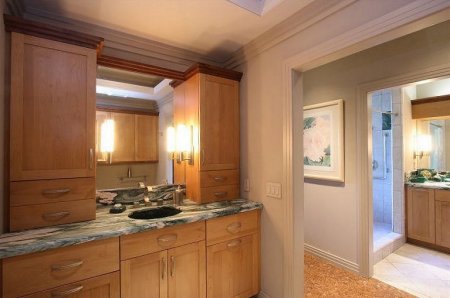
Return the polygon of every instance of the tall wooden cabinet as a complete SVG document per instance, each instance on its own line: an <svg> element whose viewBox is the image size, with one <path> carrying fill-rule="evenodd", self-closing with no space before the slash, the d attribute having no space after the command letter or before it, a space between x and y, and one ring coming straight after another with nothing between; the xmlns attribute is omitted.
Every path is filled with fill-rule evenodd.
<svg viewBox="0 0 450 298"><path fill-rule="evenodd" d="M187 197L199 203L223 200L235 199L239 197L239 91L239 83L242 73L197 65L188 72L188 79L174 89L174 119L175 125L182 123L193 128L193 136L194 158L193 164L183 162L175 166L175 181L181 181L184 173L185 177Z"/></svg>
<svg viewBox="0 0 450 298"><path fill-rule="evenodd" d="M7 30L11 31L11 70L10 109L10 174L10 231L94 219L95 215L95 118L96 48L103 39L67 33L63 43L56 29L40 28L39 37L33 36L37 31L29 29L30 35L16 32L18 21L5 16L5 23ZM35 28L37 24L24 22L17 31L28 32L28 28ZM34 197L42 197L42 201L16 199L23 196ZM42 38L48 33L50 38ZM78 191L82 185L84 191Z"/></svg>

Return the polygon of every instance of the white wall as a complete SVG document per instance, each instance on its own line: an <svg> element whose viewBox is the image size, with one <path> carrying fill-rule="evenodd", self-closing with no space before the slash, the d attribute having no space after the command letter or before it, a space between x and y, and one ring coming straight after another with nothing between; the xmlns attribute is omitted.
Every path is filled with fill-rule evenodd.
<svg viewBox="0 0 450 298"><path fill-rule="evenodd" d="M241 84L241 190L246 177L250 182L250 193L242 191L242 196L264 203L262 215L262 271L261 282L264 295L274 298L283 298L283 221L284 217L282 200L274 199L265 196L265 186L267 182L281 182L283 177L283 118L282 95L284 91L282 82L283 72L283 62L296 54L306 51L314 46L341 34L352 28L360 26L409 2L407 1L379 1L363 0L352 4L341 11L311 26L256 56L250 58L237 69L244 72ZM332 187L326 190L330 193L323 192L323 186L311 184L305 190L305 195L315 199L317 209L305 204L305 219L311 221L306 225L312 227L311 217L317 217L314 221L314 230L305 231L316 238L314 244L352 261L356 261L356 232L357 228L354 166L348 166L347 181L344 191L335 192ZM302 119L300 96L295 96L294 124L296 119ZM349 132L349 141L355 140L354 127L356 122L350 117L346 123L346 128ZM314 96L309 100L317 102L338 98L334 93ZM295 241L303 243L303 235L302 226L295 226ZM294 129L294 143L301 143L302 128L297 125ZM295 194L294 200L301 205L303 192L301 188ZM354 146L348 145L346 151L350 161L355 152ZM298 208L295 218L296 222L302 224L302 208ZM354 103L346 106L346 114L355 115ZM301 263L304 248L300 247L297 252ZM299 188L303 182L296 180L293 188ZM301 271L296 282L300 283L303 275ZM298 152L294 152L294 159L298 157ZM293 171L302 172L297 167ZM353 89L352 97L356 93Z"/></svg>
<svg viewBox="0 0 450 298"><path fill-rule="evenodd" d="M170 160L168 158L166 143L166 133L167 127L173 125L173 93L170 98L165 99L159 106L159 164L157 174L157 184L163 183L163 181L168 181L168 183L173 183L173 162Z"/></svg>

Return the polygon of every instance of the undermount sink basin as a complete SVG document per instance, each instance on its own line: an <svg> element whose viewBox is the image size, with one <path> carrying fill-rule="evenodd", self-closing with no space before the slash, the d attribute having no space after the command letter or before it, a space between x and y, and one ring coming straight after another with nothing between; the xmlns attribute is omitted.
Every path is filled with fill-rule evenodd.
<svg viewBox="0 0 450 298"><path fill-rule="evenodd" d="M162 207L152 208L135 211L131 213L127 216L133 219L154 219L167 217L172 216L178 214L182 212L183 211L179 209L171 206L164 206Z"/></svg>

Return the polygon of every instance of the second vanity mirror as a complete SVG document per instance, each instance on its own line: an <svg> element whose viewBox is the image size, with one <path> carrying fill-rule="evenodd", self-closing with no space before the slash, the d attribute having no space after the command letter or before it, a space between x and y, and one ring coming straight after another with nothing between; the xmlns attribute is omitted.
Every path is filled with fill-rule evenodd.
<svg viewBox="0 0 450 298"><path fill-rule="evenodd" d="M151 185L171 184L173 180L173 161L167 158L165 136L166 128L173 123L173 107L172 103L173 89L169 84L178 76L177 72L168 71L169 77L159 74L158 67L155 75L149 66L119 59L100 59L97 71L96 132L96 154L97 158L96 185L97 190L141 188Z"/></svg>
<svg viewBox="0 0 450 298"><path fill-rule="evenodd" d="M423 135L428 137L422 142L429 142L429 146L430 148L429 153L424 156L420 167L434 169L438 171L450 171L450 119L440 118L438 119L417 119L417 131L418 135Z"/></svg>

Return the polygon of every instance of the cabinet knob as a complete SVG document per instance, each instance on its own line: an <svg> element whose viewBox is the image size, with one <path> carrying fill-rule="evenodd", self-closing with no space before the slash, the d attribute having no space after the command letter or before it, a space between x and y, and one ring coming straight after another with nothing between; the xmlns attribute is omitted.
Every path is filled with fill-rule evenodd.
<svg viewBox="0 0 450 298"><path fill-rule="evenodd" d="M164 279L165 277L166 265L165 258L163 257L161 260L161 279L165 280Z"/></svg>
<svg viewBox="0 0 450 298"><path fill-rule="evenodd" d="M173 277L174 275L175 260L174 256L171 256L170 259L171 263L170 276Z"/></svg>
<svg viewBox="0 0 450 298"><path fill-rule="evenodd" d="M234 234L240 231L240 230L242 226L241 222L234 222L230 224L226 228L228 232Z"/></svg>
<svg viewBox="0 0 450 298"><path fill-rule="evenodd" d="M51 265L51 270L54 271L62 271L76 268L82 266L84 262L82 261L84 260L76 260L72 262L65 264L61 264Z"/></svg>
<svg viewBox="0 0 450 298"><path fill-rule="evenodd" d="M70 289L62 291L56 291L51 293L51 297L54 298L61 297L65 297L79 292L83 290L83 285L79 285Z"/></svg>

